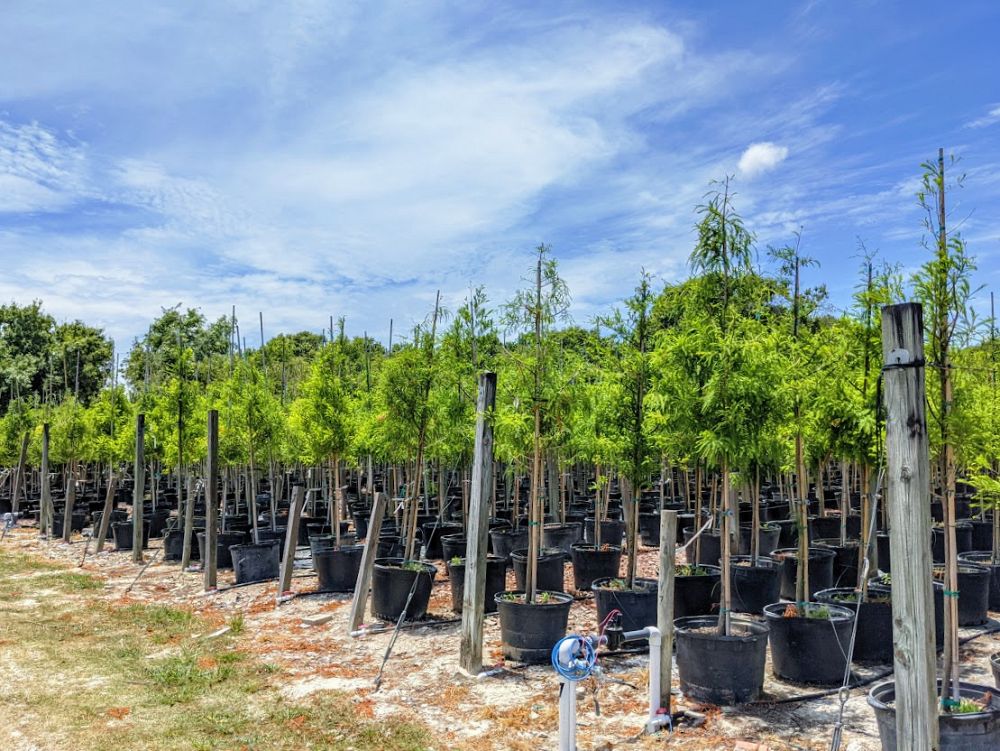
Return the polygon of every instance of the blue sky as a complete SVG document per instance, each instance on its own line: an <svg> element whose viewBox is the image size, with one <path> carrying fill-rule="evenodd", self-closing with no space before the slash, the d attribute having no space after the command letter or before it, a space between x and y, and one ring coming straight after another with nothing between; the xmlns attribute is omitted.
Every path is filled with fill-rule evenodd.
<svg viewBox="0 0 1000 751"><path fill-rule="evenodd" d="M235 304L250 331L262 309L267 330L323 329L329 316L346 315L349 332L386 336L390 316L403 331L429 311L437 289L454 309L473 284L484 283L494 305L509 297L530 268L532 247L551 243L574 297L573 316L583 324L630 292L643 266L666 282L684 277L693 240L694 210L712 179L734 174L738 207L761 247L787 243L802 226L804 252L822 262L805 280L829 285L832 307L847 305L856 277L858 239L910 270L922 262L921 216L914 199L920 164L942 147L960 157L966 187L952 195L953 214L979 263L978 283L1000 289L1000 82L996 50L1000 5L987 1L694 2L396 3L293 1L4 0L0 13L0 301L42 299L54 316L102 325L125 349L163 307L182 302L216 318Z"/></svg>

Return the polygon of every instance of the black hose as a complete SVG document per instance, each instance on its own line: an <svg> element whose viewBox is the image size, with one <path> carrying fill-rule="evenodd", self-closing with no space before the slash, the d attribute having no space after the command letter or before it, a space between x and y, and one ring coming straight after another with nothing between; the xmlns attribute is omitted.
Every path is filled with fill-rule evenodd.
<svg viewBox="0 0 1000 751"><path fill-rule="evenodd" d="M745 706L759 706L763 707L816 700L839 693L843 687L838 686L824 691L772 700L760 700L749 703ZM851 689L864 687L893 674L894 669L889 668L873 676L849 684L846 688ZM983 636L1000 632L1000 626L984 630L960 640L960 645L966 644Z"/></svg>

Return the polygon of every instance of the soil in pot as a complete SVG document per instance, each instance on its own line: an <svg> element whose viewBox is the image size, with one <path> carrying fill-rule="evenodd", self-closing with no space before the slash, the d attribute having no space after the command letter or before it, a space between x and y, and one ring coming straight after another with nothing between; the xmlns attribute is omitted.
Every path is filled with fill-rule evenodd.
<svg viewBox="0 0 1000 751"><path fill-rule="evenodd" d="M579 543L572 545L571 556L574 578L574 586L577 591L588 591L596 579L611 578L618 576L622 551L621 547L609 544L602 544L601 549L596 549L592 544Z"/></svg>
<svg viewBox="0 0 1000 751"><path fill-rule="evenodd" d="M808 580L810 599L814 598L814 592L833 587L833 567L836 553L827 548L809 547L809 553ZM798 568L798 548L781 548L772 552L771 557L781 565L781 582L780 597L787 600L796 600L796 579Z"/></svg>
<svg viewBox="0 0 1000 751"><path fill-rule="evenodd" d="M963 563L969 563L985 567L990 571L991 576L988 600L988 609L992 611L1000 611L1000 563L992 563L992 553L987 550L981 550L960 554L957 559Z"/></svg>
<svg viewBox="0 0 1000 751"><path fill-rule="evenodd" d="M769 639L771 648L773 674L778 678L799 683L821 685L839 685L843 679L854 614L852 610L836 605L777 603L764 607L764 615L770 628Z"/></svg>
<svg viewBox="0 0 1000 751"><path fill-rule="evenodd" d="M557 548L543 548L538 554L536 590L542 590L554 592L564 592L564 563L566 556L562 550ZM524 592L527 565L528 549L522 549L512 552L511 557L515 575L516 589Z"/></svg>
<svg viewBox="0 0 1000 751"><path fill-rule="evenodd" d="M780 535L780 526L769 524L764 524L759 528L758 537L758 552L759 556L767 556L778 547L778 542ZM739 535L739 551L741 555L749 555L750 551L752 527L750 525L740 526Z"/></svg>
<svg viewBox="0 0 1000 751"><path fill-rule="evenodd" d="M407 561L401 558L387 558L375 560L372 578L372 614L379 619L396 622L405 609L405 620L421 620L426 614L437 568L432 564L415 561ZM410 598L411 588L414 594Z"/></svg>
<svg viewBox="0 0 1000 751"><path fill-rule="evenodd" d="M318 591L325 592L354 592L365 546L357 545L324 548L313 554L313 567L318 577L319 584Z"/></svg>
<svg viewBox="0 0 1000 751"><path fill-rule="evenodd" d="M510 554L515 550L526 548L528 543L528 528L524 526L517 530L509 529L491 529L489 533L494 555L507 561L507 566L511 568Z"/></svg>
<svg viewBox="0 0 1000 751"><path fill-rule="evenodd" d="M495 556L488 556L486 560L486 569L484 599L484 612L496 612L495 594L506 591L506 560ZM448 576L451 587L452 610L457 613L461 613L463 609L464 588L466 567L464 557L450 559L447 563Z"/></svg>
<svg viewBox="0 0 1000 751"><path fill-rule="evenodd" d="M582 536L582 526L578 523L567 523L565 524L547 524L543 525L542 543L545 548L558 548L569 558L572 545L580 541Z"/></svg>
<svg viewBox="0 0 1000 751"><path fill-rule="evenodd" d="M853 657L855 662L864 663L887 663L893 660L893 635L891 598L885 594L870 594L866 600L858 606L858 595L853 587L840 587L816 592L817 603L837 605L855 611L857 621L856 636Z"/></svg>
<svg viewBox="0 0 1000 751"><path fill-rule="evenodd" d="M971 683L959 682L959 692L961 699L959 711L939 713L939 751L994 751L1000 747L1000 698L992 688ZM874 710L883 751L896 751L897 745L895 707L895 681L889 680L876 684L868 693L868 703ZM937 681L937 693L940 693L940 681Z"/></svg>
<svg viewBox="0 0 1000 751"><path fill-rule="evenodd" d="M764 680L768 628L765 624L747 619L731 617L731 635L727 636L718 634L717 617L697 616L674 620L677 661L681 690L687 698L718 705L729 705L750 702L759 698Z"/></svg>
<svg viewBox="0 0 1000 751"><path fill-rule="evenodd" d="M731 559L732 609L737 612L760 614L765 606L778 600L780 595L780 568L776 562L766 556L759 556L756 565L752 565L752 558L748 556L733 556Z"/></svg>
<svg viewBox="0 0 1000 751"><path fill-rule="evenodd" d="M606 543L613 546L621 546L624 538L625 530L625 524L623 520L610 519L606 519L601 522L601 541L602 545ZM584 535L583 542L592 545L595 537L594 519L591 517L585 520L584 525Z"/></svg>
<svg viewBox="0 0 1000 751"><path fill-rule="evenodd" d="M721 590L721 570L718 566L702 565L685 565L677 567L675 571L674 614L676 618L698 615L717 614Z"/></svg>
<svg viewBox="0 0 1000 751"><path fill-rule="evenodd" d="M621 626L624 631L633 631L657 625L657 603L658 581L654 579L636 578L631 589L627 587L627 580L620 578L607 578L594 581L591 588L594 593L597 610L598 624L602 623L614 609L621 613Z"/></svg>
<svg viewBox="0 0 1000 751"><path fill-rule="evenodd" d="M229 550L231 554L235 577L235 583L239 584L272 580L278 577L280 561L279 550L279 543L275 540L266 542L242 544L230 546Z"/></svg>
<svg viewBox="0 0 1000 751"><path fill-rule="evenodd" d="M503 655L505 659L526 663L545 663L551 659L551 652L556 643L565 635L573 597L561 592L540 591L536 595L536 602L526 603L523 591L497 593L494 597L499 615Z"/></svg>

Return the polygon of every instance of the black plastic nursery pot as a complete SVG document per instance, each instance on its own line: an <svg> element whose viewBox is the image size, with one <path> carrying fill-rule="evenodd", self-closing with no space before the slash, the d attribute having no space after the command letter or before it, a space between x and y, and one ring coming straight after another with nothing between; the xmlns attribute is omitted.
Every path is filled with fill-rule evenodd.
<svg viewBox="0 0 1000 751"><path fill-rule="evenodd" d="M633 631L657 625L657 603L658 581L654 579L636 578L632 589L626 588L627 583L625 579L615 577L595 580L590 587L594 593L597 610L598 624L603 623L612 610L618 610L621 615L621 626L624 631Z"/></svg>
<svg viewBox="0 0 1000 751"><path fill-rule="evenodd" d="M731 636L718 634L718 618L713 616L694 616L674 620L680 688L685 697L717 705L730 705L755 701L761 695L765 669L768 628L766 624L743 618L731 617Z"/></svg>
<svg viewBox="0 0 1000 751"><path fill-rule="evenodd" d="M120 551L129 551L133 549L133 522L130 520L123 522L117 522L111 525L115 543L116 549ZM148 547L149 539L149 523L144 521L143 526L142 545L144 550Z"/></svg>
<svg viewBox="0 0 1000 751"><path fill-rule="evenodd" d="M935 629L935 644L938 651L943 650L944 638L944 588L941 582L932 581L932 597L934 605ZM883 594L891 597L891 585L883 583L880 579L871 579L869 583L868 590L870 595Z"/></svg>
<svg viewBox="0 0 1000 751"><path fill-rule="evenodd" d="M992 688L971 683L959 682L959 693L962 698L985 704L985 699L989 697L989 709L981 712L955 714L949 713L938 713L939 751L996 751L1000 746L1000 698ZM875 684L869 691L867 701L874 710L883 751L896 751L897 745L895 707L895 681L889 680ZM942 684L938 681L938 694Z"/></svg>
<svg viewBox="0 0 1000 751"><path fill-rule="evenodd" d="M405 620L421 620L426 614L434 579L438 569L432 564L414 561L406 561L402 558L388 558L375 560L372 578L372 614L381 620L396 621L405 612ZM411 588L413 593L410 598Z"/></svg>
<svg viewBox="0 0 1000 751"><path fill-rule="evenodd" d="M827 548L833 551L835 556L833 567L833 587L840 587L853 586L857 584L858 577L859 541L853 540L847 540L845 545L841 545L839 538L829 538L827 539L817 539L813 541L815 547Z"/></svg>
<svg viewBox="0 0 1000 751"><path fill-rule="evenodd" d="M442 560L447 561L455 557L465 557L467 546L467 539L464 533L462 534L456 534L446 535L441 538Z"/></svg>
<svg viewBox="0 0 1000 751"><path fill-rule="evenodd" d="M216 563L217 569L229 569L233 568L233 561L230 549L233 546L245 543L249 536L243 532L219 532L217 535L216 558ZM197 534L200 560L204 561L206 557L205 552L206 533L204 531Z"/></svg>
<svg viewBox="0 0 1000 751"><path fill-rule="evenodd" d="M878 532L876 536L877 564L879 570L883 572L891 572L891 560L890 537L888 532Z"/></svg>
<svg viewBox="0 0 1000 751"><path fill-rule="evenodd" d="M971 523L960 521L956 523L956 550L959 554L971 551L973 550L973 528ZM932 527L932 554L934 563L940 563L945 561L944 546L945 530L941 527Z"/></svg>
<svg viewBox="0 0 1000 751"><path fill-rule="evenodd" d="M547 548L559 548L568 558L571 552L572 545L580 541L582 537L582 525L577 522L561 524L544 524L542 532L542 545Z"/></svg>
<svg viewBox="0 0 1000 751"><path fill-rule="evenodd" d="M991 571L986 567L969 563L959 563L957 577L958 585L958 623L959 627L982 625L988 621L989 595L991 580ZM944 573L940 568L935 568L935 578Z"/></svg>
<svg viewBox="0 0 1000 751"><path fill-rule="evenodd" d="M992 541L993 523L991 519L987 518L986 520L974 519L969 521L973 529L972 536L972 551L984 551L992 548Z"/></svg>
<svg viewBox="0 0 1000 751"><path fill-rule="evenodd" d="M524 526L516 530L512 529L491 529L489 533L494 554L507 562L507 566L511 567L512 563L510 556L513 551L526 548L528 544L528 528Z"/></svg>
<svg viewBox="0 0 1000 751"><path fill-rule="evenodd" d="M425 549L425 557L428 559L441 559L443 552L441 546L441 537L445 535L460 534L464 531L461 524L446 522L439 522L435 520L428 522L424 522L421 527Z"/></svg>
<svg viewBox="0 0 1000 751"><path fill-rule="evenodd" d="M365 546L357 545L323 548L313 555L313 567L318 577L318 591L327 592L354 592Z"/></svg>
<svg viewBox="0 0 1000 751"><path fill-rule="evenodd" d="M717 563L721 556L721 536L718 530L707 529L701 533L698 540L691 542L687 550L687 557L689 561L694 560L698 563L713 565ZM691 541L697 531L692 527L684 529L685 542Z"/></svg>
<svg viewBox="0 0 1000 751"><path fill-rule="evenodd" d="M567 555L559 548L543 548L539 553L537 563L537 575L536 590L541 590L555 592L564 592L564 562ZM528 549L515 550L511 555L515 576L516 588L522 592L525 588L525 584L528 554Z"/></svg>
<svg viewBox="0 0 1000 751"><path fill-rule="evenodd" d="M660 541L660 526L661 518L659 512L639 513L639 530L641 545L648 547L659 547Z"/></svg>
<svg viewBox="0 0 1000 751"><path fill-rule="evenodd" d="M835 605L806 605L813 613L823 613L823 617L811 617L803 615L786 616L788 609L798 607L789 603L775 603L764 607L764 615L770 629L769 635L773 673L777 678L799 683L822 685L836 685L842 682L847 662L846 658L854 616L853 610Z"/></svg>
<svg viewBox="0 0 1000 751"><path fill-rule="evenodd" d="M777 549L781 530L779 526L771 524L762 524L758 531L758 555L763 556L769 555L773 550ZM750 555L752 526L746 525L740 527L739 534L739 552L743 555Z"/></svg>
<svg viewBox="0 0 1000 751"><path fill-rule="evenodd" d="M405 552L405 546L401 537L394 535L388 536L380 536L377 541L376 546L376 558L391 558L402 557Z"/></svg>
<svg viewBox="0 0 1000 751"><path fill-rule="evenodd" d="M808 585L811 599L815 592L833 587L833 569L835 558L835 552L827 548L809 547ZM796 600L796 579L798 568L798 548L780 548L772 552L771 557L781 565L781 580L780 597L787 600Z"/></svg>
<svg viewBox="0 0 1000 751"><path fill-rule="evenodd" d="M674 618L717 613L721 590L721 570L718 566L700 565L694 567L678 567L675 575L674 590ZM685 573L686 569L693 573Z"/></svg>
<svg viewBox="0 0 1000 751"><path fill-rule="evenodd" d="M780 567L776 562L766 556L758 556L756 564L753 564L751 556L732 556L730 570L732 590L732 609L737 612L761 614L765 606L778 600L780 595Z"/></svg>
<svg viewBox="0 0 1000 751"><path fill-rule="evenodd" d="M175 528L167 531L163 538L163 556L165 561L181 561L183 554L183 546L184 536L182 528ZM203 532L205 530L201 529L193 532L192 536L191 555L190 557L192 561L200 560L201 556L196 534Z"/></svg>
<svg viewBox="0 0 1000 751"><path fill-rule="evenodd" d="M162 536L166 528L167 522L170 516L169 510L157 510L156 512L143 516L150 523L150 530L149 534L151 538L158 538Z"/></svg>
<svg viewBox="0 0 1000 751"><path fill-rule="evenodd" d="M72 532L82 532L86 524L87 514L83 511L74 511L71 515L70 528ZM61 510L57 509L52 520L52 528L54 536L59 537L63 535L64 528L65 510Z"/></svg>
<svg viewBox="0 0 1000 751"><path fill-rule="evenodd" d="M826 538L839 538L840 530L840 516L813 516L808 519L811 539Z"/></svg>
<svg viewBox="0 0 1000 751"><path fill-rule="evenodd" d="M603 543L600 549L596 549L592 544L582 543L572 545L571 556L574 578L574 586L577 591L588 591L596 579L618 577L622 552L622 547Z"/></svg>
<svg viewBox="0 0 1000 751"><path fill-rule="evenodd" d="M601 545L608 544L614 546L621 546L624 538L625 530L625 521L614 519L606 519L601 522L600 528L601 530ZM595 537L595 531L594 520L592 517L586 519L584 523L584 533L583 542L593 545Z"/></svg>
<svg viewBox="0 0 1000 751"><path fill-rule="evenodd" d="M231 554L236 584L258 582L272 580L278 577L280 564L279 545L276 540L266 542L239 544L230 546L229 550Z"/></svg>
<svg viewBox="0 0 1000 751"><path fill-rule="evenodd" d="M884 663L891 662L893 658L893 639L892 608L890 596L883 593L872 594L859 606L857 602L857 593L853 587L838 587L816 592L816 599L818 603L837 605L854 611L857 619L856 636L853 657L855 662L864 663Z"/></svg>
<svg viewBox="0 0 1000 751"><path fill-rule="evenodd" d="M258 543L275 542L279 545L279 558L284 556L285 544L285 540L288 528L280 527L273 530L266 528L258 528L257 539Z"/></svg>
<svg viewBox="0 0 1000 751"><path fill-rule="evenodd" d="M784 519L769 521L780 528L778 548L787 548L795 546L798 540L798 529L796 520Z"/></svg>
<svg viewBox="0 0 1000 751"><path fill-rule="evenodd" d="M989 570L991 575L988 599L988 609L994 611L1000 611L1000 563L995 564L991 562L993 558L990 550L979 550L961 554L957 558L962 563L969 563L984 567Z"/></svg>
<svg viewBox="0 0 1000 751"><path fill-rule="evenodd" d="M552 648L566 633L569 613L573 597L561 592L542 591L536 592L536 602L526 603L523 591L497 593L494 597L499 616L503 655L505 659L526 663L544 663L550 661Z"/></svg>
<svg viewBox="0 0 1000 751"><path fill-rule="evenodd" d="M496 612L495 594L506 591L506 560L495 556L488 556L486 560L486 569L484 599L484 612ZM463 612L464 587L466 566L464 557L460 563L454 563L450 560L446 563L451 589L452 608L454 612L459 613Z"/></svg>

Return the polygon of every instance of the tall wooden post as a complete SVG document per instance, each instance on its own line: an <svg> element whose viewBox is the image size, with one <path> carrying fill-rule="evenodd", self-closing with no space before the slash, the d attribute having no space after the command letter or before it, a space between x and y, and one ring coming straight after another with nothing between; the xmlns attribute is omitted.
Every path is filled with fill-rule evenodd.
<svg viewBox="0 0 1000 751"><path fill-rule="evenodd" d="M284 555L281 565L279 585L276 597L279 603L283 595L290 590L295 556L298 540L298 533L301 515L305 500L305 489L301 486L294 486L293 491L286 531L286 537L284 549Z"/></svg>
<svg viewBox="0 0 1000 751"><path fill-rule="evenodd" d="M22 439L17 467L13 480L13 488L11 502L11 509L16 515L19 511L20 498L24 491L25 479L25 470L30 432L25 430Z"/></svg>
<svg viewBox="0 0 1000 751"><path fill-rule="evenodd" d="M369 524L368 531L357 580L349 620L349 631L354 631L358 629L362 622L369 592L377 550L379 535L387 506L387 497L385 493L376 493Z"/></svg>
<svg viewBox="0 0 1000 751"><path fill-rule="evenodd" d="M50 428L49 423L43 423L42 430L41 481L41 514L40 533L49 538L51 537L54 516L54 512L51 494L49 457L50 435Z"/></svg>
<svg viewBox="0 0 1000 751"><path fill-rule="evenodd" d="M207 429L206 496L205 556L202 562L203 570L203 585L206 592L217 587L218 501L218 440L219 416L217 410L208 411Z"/></svg>
<svg viewBox="0 0 1000 751"><path fill-rule="evenodd" d="M670 713L671 699L671 685L672 657L674 634L674 585L677 530L677 511L663 509L660 513L660 554L657 602L657 626L662 636L660 655L660 707Z"/></svg>
<svg viewBox="0 0 1000 751"><path fill-rule="evenodd" d="M183 476L184 485L179 484L178 491L179 497L182 492L185 497L181 567L182 572L186 570L190 565L193 537L194 511L195 501L197 494L191 474Z"/></svg>
<svg viewBox="0 0 1000 751"><path fill-rule="evenodd" d="M63 533L62 538L64 542L69 543L71 534L72 511L75 505L76 491L75 462L71 461L68 468L66 485Z"/></svg>
<svg viewBox="0 0 1000 751"><path fill-rule="evenodd" d="M926 413L922 307L915 303L883 307L881 316L886 416L887 500L890 516L890 550L893 563L892 602L894 629L894 654L897 749L938 749L938 710L935 699L936 679L934 608L932 596L932 565L930 545L930 473Z"/></svg>
<svg viewBox="0 0 1000 751"><path fill-rule="evenodd" d="M132 512L133 528L133 538L132 561L138 563L143 562L142 543L145 483L144 446L145 418L144 412L136 415L135 440L134 479Z"/></svg>
<svg viewBox="0 0 1000 751"><path fill-rule="evenodd" d="M468 526L460 652L460 667L468 673L475 675L481 671L486 568L490 502L492 495L493 430L491 413L495 405L497 375L486 371L479 376L477 415Z"/></svg>
<svg viewBox="0 0 1000 751"><path fill-rule="evenodd" d="M97 539L95 552L99 553L102 552L106 539L110 523L111 514L114 507L114 501L116 485L116 479L113 473L109 473L109 479L102 516L97 535Z"/></svg>

